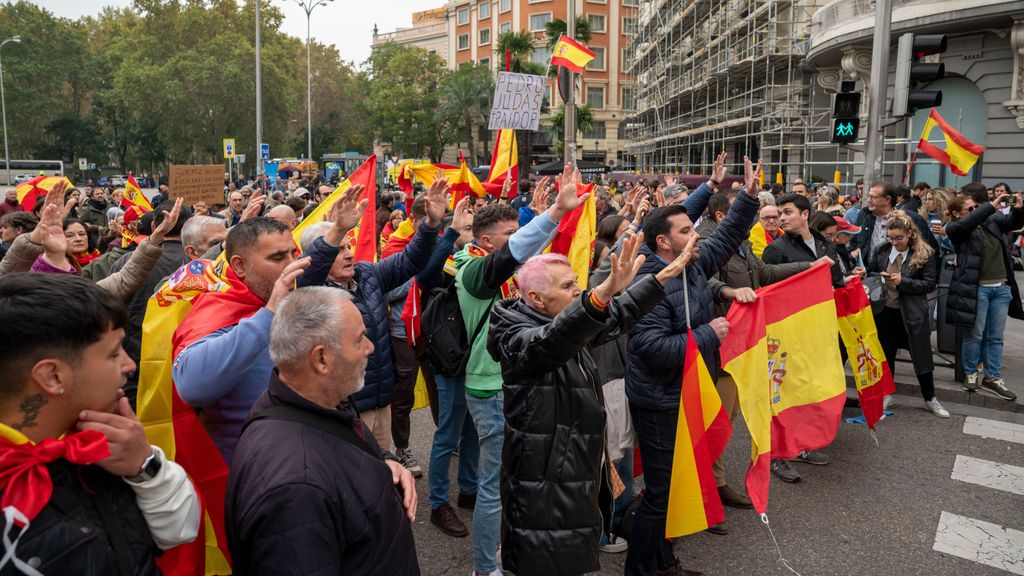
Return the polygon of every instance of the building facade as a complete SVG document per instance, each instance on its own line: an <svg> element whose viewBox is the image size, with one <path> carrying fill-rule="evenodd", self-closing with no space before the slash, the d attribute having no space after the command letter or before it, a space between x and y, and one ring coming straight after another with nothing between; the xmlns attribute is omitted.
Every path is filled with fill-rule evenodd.
<svg viewBox="0 0 1024 576"><path fill-rule="evenodd" d="M438 8L412 13L412 26L408 28L399 28L392 32L379 34L375 26L372 47L384 44L391 43L407 46L417 46L425 49L440 56L448 65L452 64L449 58L447 12L443 6Z"/></svg>

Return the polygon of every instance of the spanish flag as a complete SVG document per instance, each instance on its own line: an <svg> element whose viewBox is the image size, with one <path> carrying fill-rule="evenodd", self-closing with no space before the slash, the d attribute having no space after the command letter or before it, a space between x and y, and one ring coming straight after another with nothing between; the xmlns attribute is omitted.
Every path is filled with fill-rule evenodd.
<svg viewBox="0 0 1024 576"><path fill-rule="evenodd" d="M471 190L478 197L486 196L487 192L479 180L467 167L464 159L462 159L459 166L433 163L415 164L406 164L399 179L400 186L405 185L411 188L413 180L417 179L428 188L437 178L440 171L451 186L452 192L458 193L459 199Z"/></svg>
<svg viewBox="0 0 1024 576"><path fill-rule="evenodd" d="M855 277L846 286L835 290L835 299L840 333L850 359L861 407L868 427L872 429L882 416L884 396L895 394L895 386L889 365L880 344L869 300L859 277Z"/></svg>
<svg viewBox="0 0 1024 576"><path fill-rule="evenodd" d="M763 253L767 246L772 242L774 238L766 232L761 223L757 222L752 227L749 234L748 239L751 243L753 252L758 258L762 258Z"/></svg>
<svg viewBox="0 0 1024 576"><path fill-rule="evenodd" d="M741 409L751 435L752 462L747 474L747 489L756 510L761 514L767 510L770 460L792 458L801 451L819 448L831 443L837 431L845 398L845 378L838 345L838 326L829 266L820 264L809 270L757 291L758 299L754 304L733 304L727 316L730 326L729 334L720 348L722 365L735 379Z"/></svg>
<svg viewBox="0 0 1024 576"><path fill-rule="evenodd" d="M559 39L555 45L550 63L551 66L560 66L568 69L576 73L582 72L586 65L595 58L595 53L583 45L563 34Z"/></svg>
<svg viewBox="0 0 1024 576"><path fill-rule="evenodd" d="M511 178L513 182L513 186L508 194L510 199L516 196L515 184L518 180L518 155L515 131L511 129L503 129L498 132L492 156L489 174L483 186L491 195L499 196L506 179Z"/></svg>
<svg viewBox="0 0 1024 576"><path fill-rule="evenodd" d="M66 177L60 176L38 176L16 186L16 192L18 201L26 212L32 212L38 199L46 196L49 192L57 183L62 181L66 183L68 189L75 187Z"/></svg>
<svg viewBox="0 0 1024 576"><path fill-rule="evenodd" d="M712 468L714 462L724 450L732 433L732 424L724 410L713 381L697 346L692 331L688 329L680 403L671 477L665 536L672 538L702 531L724 520L724 512Z"/></svg>
<svg viewBox="0 0 1024 576"><path fill-rule="evenodd" d="M142 208L147 212L153 211L153 207L148 199L145 197L133 176L129 174L126 184L125 184L121 202L121 207L127 209L133 206L138 206Z"/></svg>
<svg viewBox="0 0 1024 576"><path fill-rule="evenodd" d="M568 214L559 222L557 230L548 249L549 252L566 255L577 277L577 282L582 289L586 290L588 286L588 278L594 251L594 243L596 236L596 201L593 193L594 183L584 186L579 184L576 195L581 196L586 193L591 193L585 202Z"/></svg>
<svg viewBox="0 0 1024 576"><path fill-rule="evenodd" d="M303 231L311 225L325 220L334 204L341 198L352 184L363 184L365 188L360 198L368 201L357 228L350 236L355 261L376 262L377 251L376 216L376 174L377 158L372 153L367 160L344 181L307 216L292 232L295 243L299 246ZM366 234L359 234L357 230L366 230Z"/></svg>
<svg viewBox="0 0 1024 576"><path fill-rule="evenodd" d="M973 166L984 151L984 147L974 144L952 127L941 117L936 109L932 108L924 127L918 145L918 150L922 152L948 167L956 175L965 176ZM946 142L946 149L942 150L928 141L931 133L935 126L939 128Z"/></svg>

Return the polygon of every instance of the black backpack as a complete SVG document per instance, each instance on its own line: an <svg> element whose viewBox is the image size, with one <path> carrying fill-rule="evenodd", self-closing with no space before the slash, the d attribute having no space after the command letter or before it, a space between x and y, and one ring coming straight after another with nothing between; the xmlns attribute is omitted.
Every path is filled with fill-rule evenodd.
<svg viewBox="0 0 1024 576"><path fill-rule="evenodd" d="M453 280L445 287L436 287L431 289L427 303L424 308L421 319L422 336L426 345L420 354L421 358L426 358L436 373L448 377L464 376L470 353L471 344L480 333L489 316L489 312L482 316L471 339L467 339L464 321L458 299L456 284Z"/></svg>

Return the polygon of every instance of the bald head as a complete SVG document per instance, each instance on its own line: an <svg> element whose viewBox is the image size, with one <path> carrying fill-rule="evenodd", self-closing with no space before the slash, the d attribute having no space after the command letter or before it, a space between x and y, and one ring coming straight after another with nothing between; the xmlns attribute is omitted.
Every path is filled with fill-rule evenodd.
<svg viewBox="0 0 1024 576"><path fill-rule="evenodd" d="M267 217L276 220L288 226L290 230L295 228L297 224L295 211L287 205L281 204L273 208L264 215Z"/></svg>
<svg viewBox="0 0 1024 576"><path fill-rule="evenodd" d="M244 207L245 203L245 197L239 192L232 192L229 196L228 201L230 209L235 213L240 213Z"/></svg>

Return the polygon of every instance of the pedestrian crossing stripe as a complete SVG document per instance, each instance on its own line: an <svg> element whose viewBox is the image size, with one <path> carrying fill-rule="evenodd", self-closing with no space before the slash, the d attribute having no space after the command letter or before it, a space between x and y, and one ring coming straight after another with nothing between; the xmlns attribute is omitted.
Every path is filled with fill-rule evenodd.
<svg viewBox="0 0 1024 576"><path fill-rule="evenodd" d="M966 482L1020 495L1024 495L1024 468L957 454L951 478L955 480Z"/></svg>
<svg viewBox="0 0 1024 576"><path fill-rule="evenodd" d="M1024 444L1024 425L981 418L969 416L965 419L963 430L964 433L983 437L1017 443Z"/></svg>
<svg viewBox="0 0 1024 576"><path fill-rule="evenodd" d="M1010 573L1024 576L1024 532L999 526L991 523L942 511L940 517L933 548L936 551L1004 570Z"/></svg>

